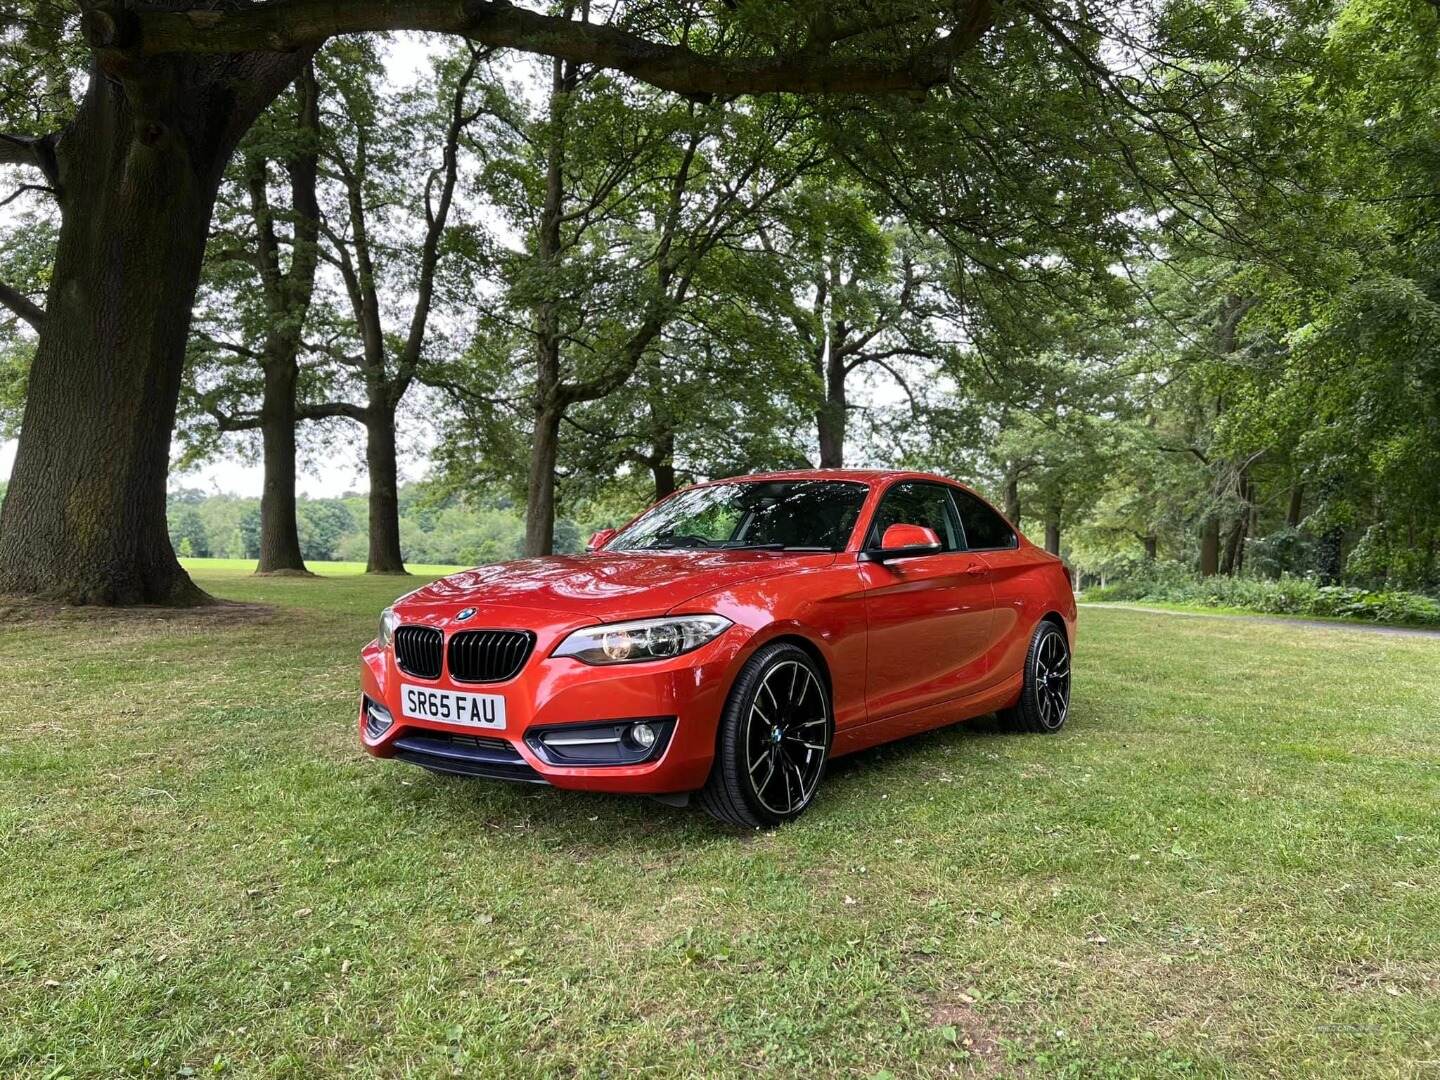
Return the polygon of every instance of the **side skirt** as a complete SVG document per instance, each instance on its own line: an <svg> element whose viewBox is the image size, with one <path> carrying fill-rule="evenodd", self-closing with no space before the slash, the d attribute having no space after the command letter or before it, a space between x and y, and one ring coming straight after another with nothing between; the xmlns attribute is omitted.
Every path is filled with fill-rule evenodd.
<svg viewBox="0 0 1440 1080"><path fill-rule="evenodd" d="M1017 701L1023 685L1023 673L1017 672L1014 676L979 693L877 720L836 733L831 752L832 759L887 742L957 723L1013 706Z"/></svg>

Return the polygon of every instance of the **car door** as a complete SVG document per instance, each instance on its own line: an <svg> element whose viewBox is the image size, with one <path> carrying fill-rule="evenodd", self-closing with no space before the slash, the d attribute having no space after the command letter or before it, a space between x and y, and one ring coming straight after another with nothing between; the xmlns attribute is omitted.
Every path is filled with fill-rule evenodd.
<svg viewBox="0 0 1440 1080"><path fill-rule="evenodd" d="M1022 670L1035 622L1048 602L1049 593L1043 588L1037 589L1035 570L1054 559L1027 542L1023 544L1012 526L991 506L969 491L955 487L952 497L962 523L967 549L979 553L990 567L995 597L994 617L991 628L991 662L985 683L991 684L1018 677Z"/></svg>
<svg viewBox="0 0 1440 1080"><path fill-rule="evenodd" d="M960 697L984 685L992 632L994 597L989 568L983 557L964 551L964 533L947 487L934 482L900 481L885 492L866 533L866 549L877 549L886 528L899 523L931 528L942 542L938 552L887 561L868 560L861 563L868 625L867 703L870 719L879 720Z"/></svg>

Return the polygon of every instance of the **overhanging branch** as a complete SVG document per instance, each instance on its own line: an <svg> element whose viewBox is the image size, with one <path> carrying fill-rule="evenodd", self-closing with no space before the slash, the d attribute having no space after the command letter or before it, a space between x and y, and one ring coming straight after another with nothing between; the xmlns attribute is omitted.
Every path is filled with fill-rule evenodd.
<svg viewBox="0 0 1440 1080"><path fill-rule="evenodd" d="M21 292L0 281L0 304L31 325L38 333L41 329L46 316L44 310Z"/></svg>
<svg viewBox="0 0 1440 1080"><path fill-rule="evenodd" d="M688 95L727 95L781 92L805 94L842 93L882 94L922 92L948 79L953 62L976 45L994 21L992 0L969 0L944 37L909 53L883 60L812 53L741 57L705 55L679 45L656 42L611 25L582 22L538 13L498 0L424 0L401 4L387 0L276 0L262 5L183 11L136 11L105 4L87 11L85 30L91 46L144 54L280 51L314 48L332 36L351 33L409 30L457 34L489 47L514 49L622 71L656 87Z"/></svg>

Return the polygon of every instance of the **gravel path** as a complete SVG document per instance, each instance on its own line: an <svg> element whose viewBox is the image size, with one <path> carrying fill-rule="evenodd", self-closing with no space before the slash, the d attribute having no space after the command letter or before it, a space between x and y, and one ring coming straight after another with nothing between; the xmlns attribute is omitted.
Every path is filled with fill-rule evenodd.
<svg viewBox="0 0 1440 1080"><path fill-rule="evenodd" d="M1310 619L1214 612L1182 611L1132 604L1104 602L1080 602L1080 608L1121 610L1168 616L1215 619L1229 619L1326 631L1354 632L1395 636L1440 639L1440 630L1402 627L1360 622L1338 622Z"/></svg>

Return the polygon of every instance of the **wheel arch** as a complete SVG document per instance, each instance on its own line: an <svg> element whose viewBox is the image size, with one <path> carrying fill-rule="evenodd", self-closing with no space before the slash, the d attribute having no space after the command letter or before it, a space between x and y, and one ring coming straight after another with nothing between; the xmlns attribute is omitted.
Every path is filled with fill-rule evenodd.
<svg viewBox="0 0 1440 1080"><path fill-rule="evenodd" d="M832 718L835 710L833 681L829 665L822 651L814 642L802 635L790 631L766 639L761 647L779 643L794 645L807 654L816 665L825 684L825 692L830 704Z"/></svg>
<svg viewBox="0 0 1440 1080"><path fill-rule="evenodd" d="M1073 650L1074 644L1074 636L1072 626L1059 611L1052 609L1045 612L1037 622L1037 628L1040 623L1051 623L1064 634L1067 646Z"/></svg>

